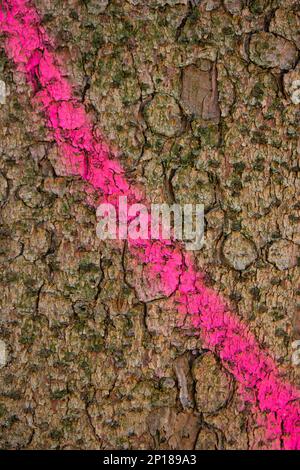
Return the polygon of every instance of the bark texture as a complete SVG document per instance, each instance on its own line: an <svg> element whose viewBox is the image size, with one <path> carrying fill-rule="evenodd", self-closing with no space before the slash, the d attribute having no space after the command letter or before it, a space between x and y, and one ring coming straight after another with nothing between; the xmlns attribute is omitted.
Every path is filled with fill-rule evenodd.
<svg viewBox="0 0 300 470"><path fill-rule="evenodd" d="M205 247L195 255L199 268L207 274L207 283L229 300L234 312L249 324L256 337L277 361L285 379L299 386L300 366L293 360L293 342L300 338L299 267L300 262L299 137L300 74L299 57L299 2L291 0L200 0L106 0L38 0L36 4L75 90L132 179L144 187L151 202L204 203L206 226ZM236 391L238 385L213 354L203 349L198 333L187 324L179 328L179 320L162 299L148 301L147 286L142 297L135 287L136 276L122 246L97 240L95 212L87 206L80 180L66 176L54 143L48 136L41 117L31 108L30 91L22 75L15 71L2 51L0 58L0 192L1 214L0 250L1 276L0 361L0 449L247 449L259 446L261 430Z"/></svg>

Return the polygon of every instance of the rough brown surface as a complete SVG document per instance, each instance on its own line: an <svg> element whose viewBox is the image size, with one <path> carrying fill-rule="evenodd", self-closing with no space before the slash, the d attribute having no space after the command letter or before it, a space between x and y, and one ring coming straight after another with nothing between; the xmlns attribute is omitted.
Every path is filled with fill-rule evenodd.
<svg viewBox="0 0 300 470"><path fill-rule="evenodd" d="M45 26L55 39L56 51L66 63L66 72L86 106L133 179L144 186L151 201L204 202L206 211L206 239L204 249L195 255L199 267L207 273L207 282L229 300L235 313L248 322L260 342L274 356L285 378L299 384L300 367L291 363L293 340L299 337L299 261L300 257L299 150L299 7L297 0L205 1L170 0L36 1ZM197 333L187 326L180 328L174 312L167 309L163 299L152 299L150 288L139 273L133 272L121 246L103 243L96 239L94 210L88 209L79 179L66 177L42 119L30 105L30 90L2 53L0 59L0 79L6 83L6 104L0 104L0 192L1 214L0 253L1 270L0 365L0 448L49 449L129 449L252 449L260 432L247 408L241 405L235 382L212 354L202 349Z"/></svg>

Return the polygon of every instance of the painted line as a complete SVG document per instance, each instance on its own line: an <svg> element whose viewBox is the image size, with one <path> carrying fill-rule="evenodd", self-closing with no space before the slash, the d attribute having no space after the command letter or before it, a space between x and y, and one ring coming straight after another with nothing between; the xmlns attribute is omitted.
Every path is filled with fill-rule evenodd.
<svg viewBox="0 0 300 470"><path fill-rule="evenodd" d="M274 361L259 345L254 336L240 319L229 311L225 301L211 289L204 285L202 273L197 272L189 255L182 249L181 245L159 241L130 241L129 250L135 258L136 266L145 263L145 275L156 288L157 293L167 296L179 313L191 315L194 326L199 329L204 345L219 356L224 367L234 376L238 383L238 389L244 401L250 404L258 425L264 431L263 446L275 449L300 449L300 391L282 379ZM130 203L144 201L142 192L128 183L123 169L117 161L110 158L110 152L101 135L94 132L93 124L87 115L84 106L74 97L72 86L64 76L62 67L55 54L52 39L47 35L32 1L26 0L2 0L0 12L0 30L6 34L5 47L7 55L15 64L17 70L25 74L33 90L33 102L38 109L43 111L48 129L54 137L63 160L70 174L79 175L88 183L86 196L91 200L96 194L99 202L105 200L117 204L117 197L126 194ZM253 447L262 445L256 442Z"/></svg>

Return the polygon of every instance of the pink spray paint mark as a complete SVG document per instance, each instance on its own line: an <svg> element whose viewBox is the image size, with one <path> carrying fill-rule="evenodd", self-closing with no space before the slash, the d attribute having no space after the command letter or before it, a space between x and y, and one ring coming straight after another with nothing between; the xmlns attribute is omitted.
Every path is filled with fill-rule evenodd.
<svg viewBox="0 0 300 470"><path fill-rule="evenodd" d="M128 247L137 264L144 263L146 275L159 293L170 298L179 313L191 315L194 326L200 330L204 346L218 355L224 366L237 379L239 391L244 401L251 404L253 413L257 416L257 424L265 430L265 445L274 449L300 449L300 409L299 405L300 393L295 387L283 381L273 359L260 347L255 338L246 325L230 312L224 300L212 290L204 285L203 274L197 272L190 257L186 254L180 245L171 242L131 240ZM83 105L73 95L72 87L66 79L55 55L52 42L41 24L40 18L31 1L25 0L3 0L1 4L0 17L0 28L6 35L5 47L7 54L15 63L18 71L26 74L27 79L34 91L33 101L45 115L48 128L54 137L66 166L71 175L79 175L90 185L87 189L89 197L97 195L98 200L113 202L116 206L118 196L126 195L130 203L143 201L143 194L127 182L123 169L117 161L110 158L110 153L101 136L95 132Z"/></svg>

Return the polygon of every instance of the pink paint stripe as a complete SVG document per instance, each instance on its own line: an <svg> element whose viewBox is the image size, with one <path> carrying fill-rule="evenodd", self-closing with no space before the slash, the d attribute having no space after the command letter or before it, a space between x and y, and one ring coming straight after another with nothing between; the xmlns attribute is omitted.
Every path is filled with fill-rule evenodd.
<svg viewBox="0 0 300 470"><path fill-rule="evenodd" d="M218 354L224 366L233 374L239 385L239 391L244 400L251 404L253 413L257 416L257 424L265 429L265 446L277 449L300 449L300 409L299 404L300 394L298 390L281 379L275 363L259 345L247 326L229 311L224 300L203 284L203 275L197 272L189 256L185 254L180 245L158 241L140 241L129 241L129 248L137 264L145 263L145 275L155 287L157 293L168 296L180 313L191 315L195 327L200 329L205 347ZM94 189L94 194L89 190L90 196L97 195L117 204L117 195L127 195L130 202L138 202L143 200L143 195L126 181L123 169L117 161L110 159L109 149L103 142L101 136L94 132L92 123L86 113L84 107L73 95L72 87L65 78L61 67L53 51L53 44L41 24L39 16L30 0L3 0L1 4L0 19L0 28L6 35L5 47L8 56L15 62L17 69L25 74L34 91L34 103L43 111L47 121L47 126L54 136L67 168L73 174L79 175Z"/></svg>

